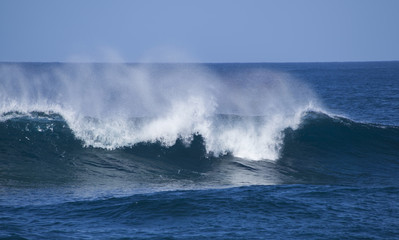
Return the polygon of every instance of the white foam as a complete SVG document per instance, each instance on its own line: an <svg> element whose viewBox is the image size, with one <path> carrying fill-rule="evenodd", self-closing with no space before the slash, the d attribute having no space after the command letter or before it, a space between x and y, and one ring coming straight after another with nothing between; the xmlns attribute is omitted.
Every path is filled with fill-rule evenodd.
<svg viewBox="0 0 399 240"><path fill-rule="evenodd" d="M215 155L230 153L238 157L254 160L266 159L273 160L278 159L283 139L282 131L287 128L297 128L304 112L318 108L317 100L306 86L285 74L261 70L238 75L230 79L221 79L207 69L196 65L175 65L161 66L112 64L108 65L77 64L54 66L43 72L30 72L22 67L4 65L0 65L0 108L1 122L9 119L11 115L3 115L9 112L29 113L33 111L44 112L55 112L61 114L77 138L83 140L85 146L113 149L132 145L142 142L160 142L166 146L172 146L179 137L188 145L194 134L201 134L205 141L207 151ZM248 117L219 117L219 113L234 114Z"/></svg>

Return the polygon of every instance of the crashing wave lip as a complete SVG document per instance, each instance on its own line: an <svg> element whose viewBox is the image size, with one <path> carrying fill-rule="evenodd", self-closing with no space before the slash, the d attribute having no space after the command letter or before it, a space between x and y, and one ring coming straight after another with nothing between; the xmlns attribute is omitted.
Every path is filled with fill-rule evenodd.
<svg viewBox="0 0 399 240"><path fill-rule="evenodd" d="M201 136L206 152L207 156L214 157L229 155L240 158L250 160L266 160L271 161L281 158L280 152L283 144L284 136L283 131L287 128L296 129L303 121L304 116L310 116L312 112L306 107L304 111L300 111L287 121L282 121L283 116L244 116L229 114L217 114L213 116L201 117L199 122L197 118L194 122L180 122L183 126L169 126L174 128L174 132L167 132L169 125L166 125L166 130L152 132L153 121L158 122L162 122L162 118L156 117L153 118L147 117L123 119L117 119L112 121L90 117L79 118L72 116L65 117L61 114L54 111L40 112L33 111L28 113L10 112L4 115L10 118L15 117L19 119L26 117L30 119L52 121L64 121L69 127L76 138L82 141L84 147L103 148L101 149L112 150L128 147L134 147L138 144L144 143L151 144L159 144L163 147L167 148L175 145L177 141L182 142L185 147L189 147L192 142L195 135ZM170 125L176 122L171 120Z"/></svg>

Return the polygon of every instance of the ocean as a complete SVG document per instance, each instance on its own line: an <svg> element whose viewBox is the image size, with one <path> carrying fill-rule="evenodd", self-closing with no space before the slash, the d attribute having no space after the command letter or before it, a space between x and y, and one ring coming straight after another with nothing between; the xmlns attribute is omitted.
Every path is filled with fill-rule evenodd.
<svg viewBox="0 0 399 240"><path fill-rule="evenodd" d="M347 62L341 63L229 63L199 64L45 63L0 63L0 239L399 239L399 62Z"/></svg>

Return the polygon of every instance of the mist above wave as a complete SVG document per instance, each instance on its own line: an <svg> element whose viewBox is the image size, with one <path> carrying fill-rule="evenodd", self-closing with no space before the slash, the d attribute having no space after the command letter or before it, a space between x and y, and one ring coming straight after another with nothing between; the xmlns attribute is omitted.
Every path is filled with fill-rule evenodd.
<svg viewBox="0 0 399 240"><path fill-rule="evenodd" d="M134 65L118 64L1 64L0 69L0 112L57 112L63 117L77 138L82 140L86 146L111 149L134 145L141 142L160 142L166 146L171 146L179 139L188 144L192 141L193 135L200 134L204 140L207 152L217 155L230 153L235 156L254 160L263 159L273 160L278 158L283 139L283 130L287 128L296 128L305 112L318 109L317 100L311 90L302 83L285 74L265 70L243 71L237 74L227 76L213 72L201 65L187 64L138 64ZM242 116L261 116L261 118L251 117L226 117L222 121L218 114L224 114ZM132 121L132 118L145 118L145 121Z"/></svg>

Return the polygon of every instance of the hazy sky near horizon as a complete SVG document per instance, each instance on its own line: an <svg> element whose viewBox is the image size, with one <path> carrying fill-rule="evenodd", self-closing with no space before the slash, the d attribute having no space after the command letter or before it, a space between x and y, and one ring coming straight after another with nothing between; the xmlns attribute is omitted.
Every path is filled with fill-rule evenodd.
<svg viewBox="0 0 399 240"><path fill-rule="evenodd" d="M340 61L368 61L399 60L399 0L240 0L192 0L144 0L140 1L130 0L87 0L83 1L75 0L62 1L44 0L0 0L0 61L14 62L25 61L41 62L64 61L87 61L166 62L170 61L217 62L295 62Z"/></svg>

